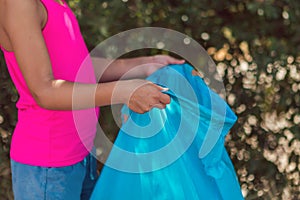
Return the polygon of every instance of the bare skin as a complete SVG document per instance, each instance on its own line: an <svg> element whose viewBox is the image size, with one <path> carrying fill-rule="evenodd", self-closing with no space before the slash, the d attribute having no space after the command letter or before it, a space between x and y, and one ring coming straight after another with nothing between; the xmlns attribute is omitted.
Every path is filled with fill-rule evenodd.
<svg viewBox="0 0 300 200"><path fill-rule="evenodd" d="M144 80L138 79L116 81L126 73L127 78L135 78L144 77L152 73L163 66L169 64L180 64L185 61L175 59L171 57L160 55L152 57L144 57L132 59L125 59L114 62L101 78L102 83L96 84L82 84L56 79L53 76L51 64L43 36L41 31L45 24L47 19L47 13L42 3L38 0L0 0L0 45L8 51L13 51L17 59L20 68L28 87L37 103L43 108L59 110L82 109L97 106L101 106L120 103L127 104L134 112L143 113L149 111L152 107L164 108L170 101L170 97L162 92L163 88ZM76 100L75 105L72 105L73 90L75 86L80 95L76 96ZM112 99L114 90L117 84L117 95ZM96 66L98 72L101 73L101 64L100 67ZM130 70L137 66L142 66L137 70ZM62 3L58 0L57 3Z"/></svg>

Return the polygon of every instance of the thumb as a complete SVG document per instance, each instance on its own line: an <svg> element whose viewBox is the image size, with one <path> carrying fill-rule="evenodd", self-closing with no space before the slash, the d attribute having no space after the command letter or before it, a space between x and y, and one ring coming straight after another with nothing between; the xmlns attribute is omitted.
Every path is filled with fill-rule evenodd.
<svg viewBox="0 0 300 200"><path fill-rule="evenodd" d="M165 92L169 90L169 88L158 85L155 84L157 89L161 91L161 92Z"/></svg>
<svg viewBox="0 0 300 200"><path fill-rule="evenodd" d="M183 59L177 59L173 57L169 57L172 59L170 59L170 63L177 64L181 64L185 63L185 60Z"/></svg>

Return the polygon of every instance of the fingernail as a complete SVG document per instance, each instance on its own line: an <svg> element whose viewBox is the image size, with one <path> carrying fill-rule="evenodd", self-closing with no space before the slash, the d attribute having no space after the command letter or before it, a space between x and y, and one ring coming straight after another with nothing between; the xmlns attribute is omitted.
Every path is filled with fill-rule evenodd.
<svg viewBox="0 0 300 200"><path fill-rule="evenodd" d="M170 89L168 88L164 88L160 91L163 92L168 91Z"/></svg>

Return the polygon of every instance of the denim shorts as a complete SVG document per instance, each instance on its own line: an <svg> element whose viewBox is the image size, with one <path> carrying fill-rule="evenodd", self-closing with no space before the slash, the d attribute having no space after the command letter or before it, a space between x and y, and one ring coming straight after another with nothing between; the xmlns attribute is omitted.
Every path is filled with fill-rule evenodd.
<svg viewBox="0 0 300 200"><path fill-rule="evenodd" d="M44 167L32 166L19 163L11 160L12 179L13 186L14 198L16 200L87 200L89 199L97 180L97 174L96 159L92 155L88 155L84 160L76 164L70 166L64 167Z"/></svg>

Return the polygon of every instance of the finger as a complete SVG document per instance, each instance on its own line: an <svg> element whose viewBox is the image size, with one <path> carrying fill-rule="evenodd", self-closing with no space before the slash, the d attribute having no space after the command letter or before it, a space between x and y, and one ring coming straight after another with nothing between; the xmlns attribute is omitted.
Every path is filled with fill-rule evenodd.
<svg viewBox="0 0 300 200"><path fill-rule="evenodd" d="M153 107L161 109L164 109L166 106L166 104L160 103L157 104L156 103Z"/></svg>
<svg viewBox="0 0 300 200"><path fill-rule="evenodd" d="M159 99L160 103L165 104L169 104L171 100L169 95L161 93L159 97Z"/></svg>
<svg viewBox="0 0 300 200"><path fill-rule="evenodd" d="M142 114L148 111L149 110L145 110L140 108L130 108L131 110L137 113Z"/></svg>
<svg viewBox="0 0 300 200"><path fill-rule="evenodd" d="M124 123L127 122L127 121L129 117L127 114L124 114L123 117L123 121Z"/></svg>
<svg viewBox="0 0 300 200"><path fill-rule="evenodd" d="M186 62L186 61L182 59L183 60L178 60L178 63L176 64L182 64Z"/></svg>
<svg viewBox="0 0 300 200"><path fill-rule="evenodd" d="M131 110L137 113L142 114L148 111L149 108L140 102L130 102L128 106Z"/></svg>
<svg viewBox="0 0 300 200"><path fill-rule="evenodd" d="M154 84L156 87L160 92L164 92L169 90L169 88L164 87Z"/></svg>
<svg viewBox="0 0 300 200"><path fill-rule="evenodd" d="M171 57L170 58L169 62L172 64L181 64L185 63L185 60L183 59L178 59Z"/></svg>

